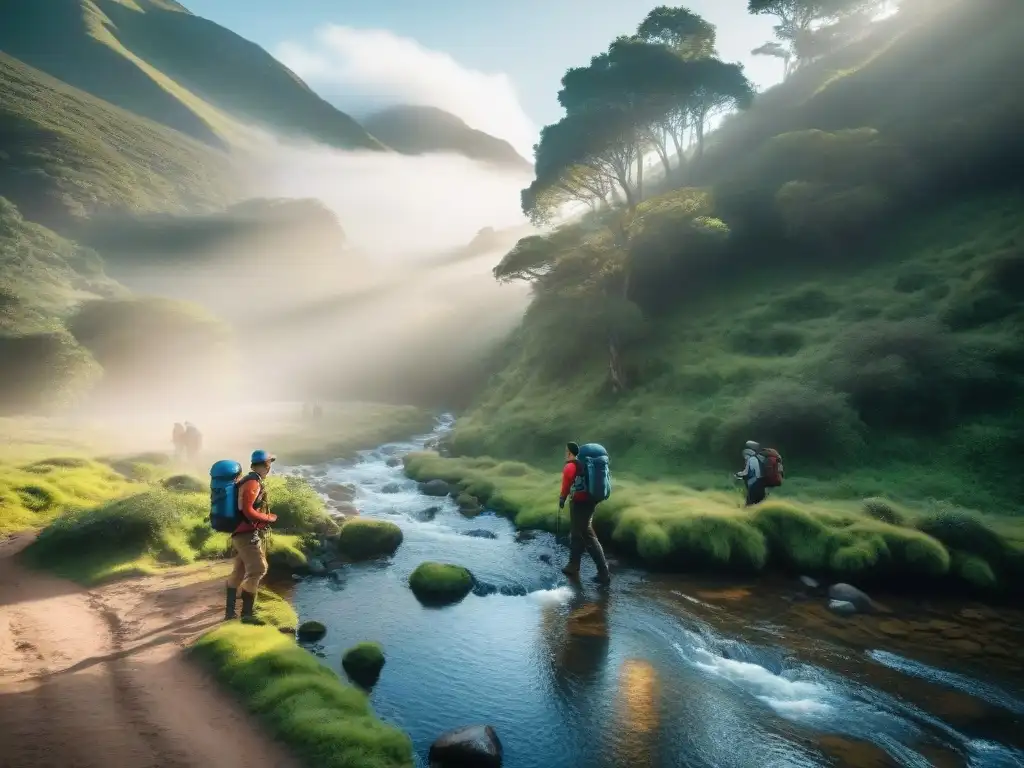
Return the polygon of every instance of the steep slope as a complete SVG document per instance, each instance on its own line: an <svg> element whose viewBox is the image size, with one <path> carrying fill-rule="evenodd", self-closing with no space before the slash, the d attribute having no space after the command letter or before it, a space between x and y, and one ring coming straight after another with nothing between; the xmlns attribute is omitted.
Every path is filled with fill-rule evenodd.
<svg viewBox="0 0 1024 768"><path fill-rule="evenodd" d="M628 297L588 294L585 249L557 260L535 284L536 299L506 353L505 366L456 431L455 452L546 460L566 439L599 440L611 450L620 469L649 478L677 477L699 488L726 488L744 440L759 439L783 450L791 476L783 493L813 498L861 498L875 494L917 501L939 499L1003 514L1019 509L1020 490L1005 480L1024 444L1024 157L1019 137L1024 128L1024 94L1006 86L1006 74L1024 67L1024 6L993 0L954 3L933 17L907 15L881 23L869 38L801 70L711 137L706 160L690 169L689 182L704 189L680 189L644 205L645 228L622 254L630 277ZM658 210L677 210L703 198L697 214L716 217L715 238L696 239L690 221L659 220ZM617 360L609 354L609 337L619 340ZM592 230L581 227L576 236L581 244ZM611 381L612 364L625 382Z"/></svg>
<svg viewBox="0 0 1024 768"><path fill-rule="evenodd" d="M262 125L280 134L310 138L340 148L384 149L381 145L350 117L331 106L262 48L174 3L161 0L49 0L44 3L26 3L21 0L0 0L0 51L95 96L212 145L222 145L237 136L242 123Z"/></svg>
<svg viewBox="0 0 1024 768"><path fill-rule="evenodd" d="M516 152L510 143L484 132L471 128L457 116L438 108L426 106L400 105L374 113L362 121L367 130L385 144L402 153L412 155L436 153L454 153L500 167L530 172L533 165Z"/></svg>
<svg viewBox="0 0 1024 768"><path fill-rule="evenodd" d="M71 87L0 52L0 152L0 195L13 202L25 218L62 231L73 227L76 221L105 210L179 210L226 201L232 191L229 158L200 142Z"/></svg>

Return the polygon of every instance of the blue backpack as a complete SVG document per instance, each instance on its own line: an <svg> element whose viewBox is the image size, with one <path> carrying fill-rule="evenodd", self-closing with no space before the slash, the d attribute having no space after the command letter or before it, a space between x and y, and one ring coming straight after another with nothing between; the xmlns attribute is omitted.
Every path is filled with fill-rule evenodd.
<svg viewBox="0 0 1024 768"><path fill-rule="evenodd" d="M604 447L596 443L589 443L581 446L577 458L577 472L573 487L573 492L585 491L593 502L600 502L608 499L611 495L612 487L609 456Z"/></svg>
<svg viewBox="0 0 1024 768"><path fill-rule="evenodd" d="M210 496L211 500L210 523L214 531L232 533L242 521L238 508L237 481L242 470L240 463L230 460L221 460L212 465L210 472Z"/></svg>

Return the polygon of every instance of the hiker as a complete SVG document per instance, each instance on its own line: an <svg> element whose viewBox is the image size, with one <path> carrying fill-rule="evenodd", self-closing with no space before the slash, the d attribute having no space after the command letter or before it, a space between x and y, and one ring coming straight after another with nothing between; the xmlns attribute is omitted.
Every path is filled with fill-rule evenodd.
<svg viewBox="0 0 1024 768"><path fill-rule="evenodd" d="M196 427L190 422L185 422L184 441L184 445L188 461L191 463L197 460L202 447L202 435Z"/></svg>
<svg viewBox="0 0 1024 768"><path fill-rule="evenodd" d="M586 488L586 477L578 457L580 453L580 447L577 443L568 442L566 452L566 462L563 469L559 506L561 512L571 491L570 508L570 561L562 571L571 578L578 579L583 552L588 551L598 570L596 581L602 584L608 584L610 580L609 570L603 549L593 529L592 522L598 500L592 499Z"/></svg>
<svg viewBox="0 0 1024 768"><path fill-rule="evenodd" d="M745 480L746 490L745 506L749 507L761 503L766 497L766 489L762 480L761 463L758 458L756 448L751 446L751 440L742 451L744 462L744 469L735 474L736 479Z"/></svg>
<svg viewBox="0 0 1024 768"><path fill-rule="evenodd" d="M235 607L237 596L242 598L241 620L248 623L254 622L253 612L257 593L261 579L266 575L268 568L262 532L277 520L277 516L270 513L264 482L276 457L264 450L255 450L251 456L251 472L237 483L238 510L242 519L231 535L231 546L234 553L234 568L227 581L225 620L236 618Z"/></svg>
<svg viewBox="0 0 1024 768"><path fill-rule="evenodd" d="M185 453L185 427L180 423L175 423L172 432L172 441L174 448L174 455L175 461L181 461Z"/></svg>

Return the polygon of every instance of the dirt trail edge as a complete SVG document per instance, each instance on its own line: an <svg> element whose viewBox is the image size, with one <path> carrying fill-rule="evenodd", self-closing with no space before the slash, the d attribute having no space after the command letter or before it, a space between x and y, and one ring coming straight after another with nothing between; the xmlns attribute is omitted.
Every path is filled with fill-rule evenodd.
<svg viewBox="0 0 1024 768"><path fill-rule="evenodd" d="M134 579L89 590L21 566L14 556L32 540L30 535L0 541L0 768L206 768L298 768L298 762L260 730L257 722L181 653L190 641L217 623L222 610L223 569L217 566Z"/></svg>

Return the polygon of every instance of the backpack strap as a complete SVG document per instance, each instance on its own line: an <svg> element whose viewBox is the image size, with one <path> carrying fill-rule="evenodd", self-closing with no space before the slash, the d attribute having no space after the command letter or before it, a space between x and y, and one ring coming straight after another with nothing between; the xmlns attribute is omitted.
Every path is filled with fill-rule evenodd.
<svg viewBox="0 0 1024 768"><path fill-rule="evenodd" d="M266 492L262 477L256 471L252 471L239 480L237 485L238 489L251 480L255 480L259 486L259 490L256 498L253 504L254 508L259 509L265 505L266 499ZM245 512L241 509L240 502L241 500L239 496L239 511L245 516Z"/></svg>

